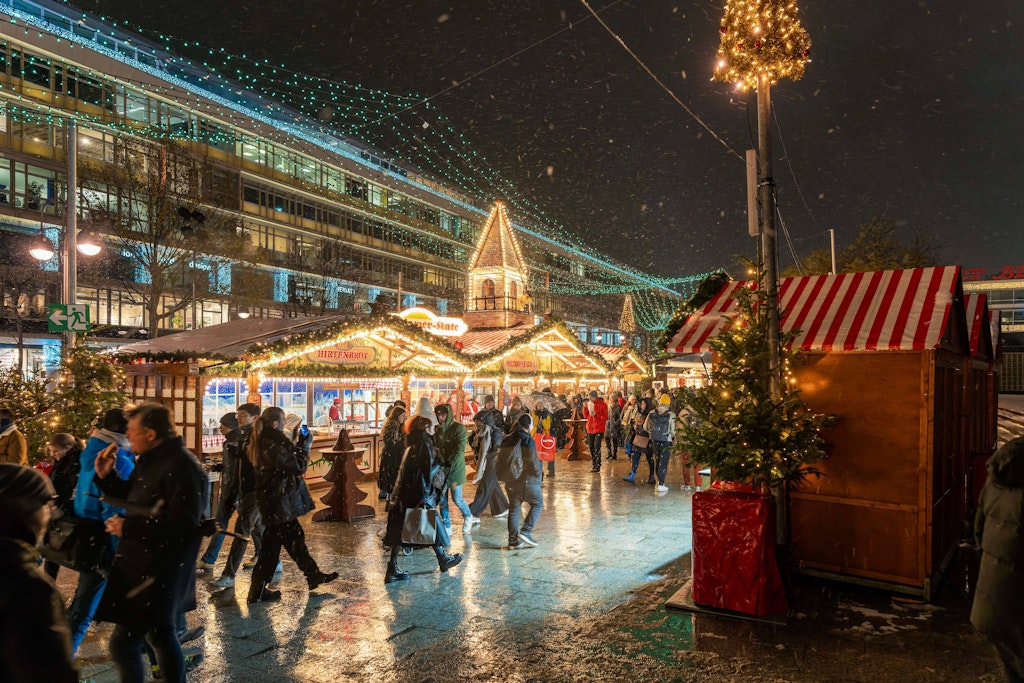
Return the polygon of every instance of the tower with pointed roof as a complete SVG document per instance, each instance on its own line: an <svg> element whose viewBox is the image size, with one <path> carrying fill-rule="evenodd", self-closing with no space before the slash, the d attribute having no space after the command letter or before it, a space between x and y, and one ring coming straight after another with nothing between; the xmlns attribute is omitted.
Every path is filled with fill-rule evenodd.
<svg viewBox="0 0 1024 683"><path fill-rule="evenodd" d="M466 303L463 318L470 329L508 328L518 325L532 325L534 320L530 295L528 291L528 271L519 242L514 232L504 203L499 201L494 206L481 232L475 251L470 259L467 281Z"/></svg>

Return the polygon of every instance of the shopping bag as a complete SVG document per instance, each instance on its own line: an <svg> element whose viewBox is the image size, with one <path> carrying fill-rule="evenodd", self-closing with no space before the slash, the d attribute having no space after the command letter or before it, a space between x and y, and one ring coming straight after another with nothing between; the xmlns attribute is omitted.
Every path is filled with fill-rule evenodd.
<svg viewBox="0 0 1024 683"><path fill-rule="evenodd" d="M649 444L650 438L647 436L636 435L633 438L632 445L634 448L645 449Z"/></svg>
<svg viewBox="0 0 1024 683"><path fill-rule="evenodd" d="M437 510L417 507L406 509L402 533L402 544L433 546L436 538Z"/></svg>
<svg viewBox="0 0 1024 683"><path fill-rule="evenodd" d="M534 439L536 446L539 460L544 461L554 461L556 449L556 438L551 436L540 433L534 434Z"/></svg>
<svg viewBox="0 0 1024 683"><path fill-rule="evenodd" d="M50 521L40 552L46 559L77 571L95 571L106 572L113 558L109 536L106 532L102 521L67 515L63 515Z"/></svg>

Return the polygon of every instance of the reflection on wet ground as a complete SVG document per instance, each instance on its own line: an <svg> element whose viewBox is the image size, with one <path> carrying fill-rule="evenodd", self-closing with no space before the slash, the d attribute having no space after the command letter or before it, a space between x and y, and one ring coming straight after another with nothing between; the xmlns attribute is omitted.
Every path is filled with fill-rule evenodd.
<svg viewBox="0 0 1024 683"><path fill-rule="evenodd" d="M510 551L502 548L508 536L505 521L488 518L470 535L461 533L461 516L454 511L453 551L466 554L463 564L442 575L430 550L416 550L400 564L413 574L409 581L384 586L385 557L379 538L384 522L383 504L377 503L377 516L354 524L303 522L311 550L323 569L340 571L341 579L310 595L296 567L286 558L281 578L282 602L247 606L248 572L240 573L235 590L213 591L207 581L219 576L226 550L213 573L200 577L200 609L189 615L189 625L206 624L204 637L186 646L186 652L204 652L205 660L189 681L249 682L428 681L714 681L838 683L877 681L906 683L1002 681L994 653L968 623L975 554L964 548L931 604L920 604L879 591L797 577L789 620L785 626L666 609L665 602L688 580L690 568L690 496L680 491L678 461L671 463L668 494L657 494L653 486L622 483L629 466L621 460L605 463L602 473L591 474L589 462L558 461L557 479L544 483L545 508L535 532L538 548ZM80 650L83 673L101 683L117 680L105 653L110 626L98 625ZM60 583L66 595L72 593L74 573L63 571ZM364 482L361 487L376 499L375 486Z"/></svg>
<svg viewBox="0 0 1024 683"><path fill-rule="evenodd" d="M376 503L377 517L348 524L303 522L312 553L323 569L340 571L341 579L311 594L291 559L285 559L280 582L282 602L247 606L248 571L240 572L235 589L216 591L205 581L217 577L227 554L224 548L215 571L200 576L199 609L189 615L189 625L206 624L204 638L186 646L186 651L201 650L206 659L189 680L255 681L405 680L401 659L434 650L435 644L458 633L459 659L466 670L486 671L509 642L497 645L495 638L525 642L590 622L630 600L633 593L656 579L659 568L688 556L690 539L690 497L679 489L679 471L670 470L670 493L657 495L653 486L625 484L621 479L629 467L622 459L606 463L601 473L591 473L589 462L558 462L557 478L544 483L545 508L535 531L538 548L508 551L506 520L486 517L471 535L461 533L461 515L454 509L453 551L465 554L465 562L445 575L439 572L432 551L416 550L400 564L413 575L409 581L384 586L385 555L379 539L385 519L382 502ZM99 681L117 680L105 653L110 626L95 625L79 653L83 673ZM660 649L678 650L687 640L674 638L672 642L650 648L650 656L658 658ZM74 573L64 570L59 581L65 595L72 593ZM435 673L439 680L453 680L458 670L442 665ZM361 487L376 501L376 486L365 482ZM671 623L688 624L689 616L671 615ZM475 487L467 485L463 494L471 502ZM412 679L421 681L426 674L421 670Z"/></svg>

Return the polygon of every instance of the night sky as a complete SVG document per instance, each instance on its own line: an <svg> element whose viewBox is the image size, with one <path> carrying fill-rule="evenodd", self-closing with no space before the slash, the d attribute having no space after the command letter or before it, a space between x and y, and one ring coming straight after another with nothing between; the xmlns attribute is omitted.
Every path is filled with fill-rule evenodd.
<svg viewBox="0 0 1024 683"><path fill-rule="evenodd" d="M314 0L288 2L181 0L89 0L80 7L178 37L266 58L302 72L427 97L502 175L548 214L592 245L631 265L664 276L687 275L723 266L735 270L736 255L753 256L754 240L746 236L744 163L666 94L580 3L561 0L364 1ZM940 247L940 261L997 274L1001 266L1024 263L1021 241L1024 98L1024 4L1018 0L893 2L889 0L801 0L799 16L813 43L804 79L779 83L772 91L777 121L774 170L780 210L798 256L828 245L827 228L835 228L840 249L872 215L895 221L908 241L917 233L931 236ZM757 144L754 99L710 79L723 3L652 0L593 0L591 6L705 124L738 153ZM780 265L793 263L786 242L780 236Z"/></svg>

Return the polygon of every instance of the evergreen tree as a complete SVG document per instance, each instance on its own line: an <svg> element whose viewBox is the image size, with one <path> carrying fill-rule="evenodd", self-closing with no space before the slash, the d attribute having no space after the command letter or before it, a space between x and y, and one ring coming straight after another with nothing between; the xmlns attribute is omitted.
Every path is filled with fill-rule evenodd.
<svg viewBox="0 0 1024 683"><path fill-rule="evenodd" d="M43 458L43 448L50 433L47 413L53 396L47 391L47 381L43 379L26 379L17 367L0 368L0 396L4 405L9 409L15 422L27 441L29 462L33 464Z"/></svg>
<svg viewBox="0 0 1024 683"><path fill-rule="evenodd" d="M743 88L758 88L760 77L766 77L770 86L785 77L798 81L802 76L808 60L811 40L797 18L796 0L727 0L720 28L720 46L717 54L713 80L734 83Z"/></svg>
<svg viewBox="0 0 1024 683"><path fill-rule="evenodd" d="M822 430L835 424L834 416L810 413L793 383L790 369L798 353L789 348L795 332L783 334L781 360L785 378L780 401L772 400L767 316L763 315L765 294L760 290L741 288L735 294L738 310L729 327L709 342L717 355L710 385L688 393L682 399L690 405L695 420L680 426L676 450L691 453L695 462L715 469L717 479L752 485L757 489L767 490L774 486L795 484L821 472L813 465L827 456L827 445L821 435Z"/></svg>
<svg viewBox="0 0 1024 683"><path fill-rule="evenodd" d="M49 423L52 432L66 432L81 438L87 438L90 427L107 409L125 406L125 396L123 392L123 370L108 357L89 347L80 337L78 342L64 357L60 365L57 386L52 394L49 407L51 411Z"/></svg>

